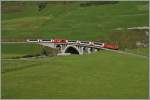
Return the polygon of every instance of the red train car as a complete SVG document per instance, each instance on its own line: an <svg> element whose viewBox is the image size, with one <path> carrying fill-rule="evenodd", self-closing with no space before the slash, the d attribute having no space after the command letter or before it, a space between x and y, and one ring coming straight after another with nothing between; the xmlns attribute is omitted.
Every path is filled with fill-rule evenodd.
<svg viewBox="0 0 150 100"><path fill-rule="evenodd" d="M113 43L104 43L103 48L113 49L114 50L118 50L119 48L117 44Z"/></svg>
<svg viewBox="0 0 150 100"><path fill-rule="evenodd" d="M51 40L51 43L68 43L68 40L55 39Z"/></svg>

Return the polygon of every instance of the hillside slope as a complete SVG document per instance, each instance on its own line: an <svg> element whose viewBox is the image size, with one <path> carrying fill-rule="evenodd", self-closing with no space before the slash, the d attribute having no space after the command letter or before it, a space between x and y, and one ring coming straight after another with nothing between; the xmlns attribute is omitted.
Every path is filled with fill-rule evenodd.
<svg viewBox="0 0 150 100"><path fill-rule="evenodd" d="M27 38L54 38L71 39L92 40L101 40L103 37L103 35L106 35L112 32L117 28L123 28L125 29L129 27L144 26L148 26L148 2L146 1L142 2L138 2L120 1L119 3L115 4L103 5L80 7L79 2L64 4L51 4L51 1L47 4L46 8L39 12L38 9L37 2L23 2L25 3L19 5L15 2L2 2L2 40L5 41L23 41Z"/></svg>
<svg viewBox="0 0 150 100"><path fill-rule="evenodd" d="M149 48L130 49L134 47L136 41L141 41L147 43L148 36L145 36L145 32L134 30L129 31L125 29L129 27L148 26L148 1L140 2L132 1L134 2L123 1L115 4L97 5L82 7L80 6L80 2L64 3L55 3L49 2L43 10L39 11L38 9L37 2L30 2L2 2L2 41L24 41L28 38L44 38L48 39L55 38L67 39L88 40L114 42L120 41L119 46L129 52L138 54L139 56L127 55L126 53L122 54L103 50L95 53L84 55L59 56L51 57L47 56L42 58L23 58L15 59L13 58L29 55L41 54L44 47L36 44L26 44L16 43L12 44L2 43L2 98L20 99L25 98L31 99L32 98L36 99L69 98L86 98L91 99L117 98L132 99L130 98L139 99L148 98L148 67L149 59L140 57L141 55L148 56L149 52ZM121 29L119 31L115 29ZM125 48L130 47L129 49Z"/></svg>

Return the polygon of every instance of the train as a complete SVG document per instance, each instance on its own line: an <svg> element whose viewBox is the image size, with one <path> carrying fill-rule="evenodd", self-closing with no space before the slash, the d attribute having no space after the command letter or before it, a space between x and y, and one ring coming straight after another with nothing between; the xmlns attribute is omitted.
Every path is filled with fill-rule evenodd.
<svg viewBox="0 0 150 100"><path fill-rule="evenodd" d="M113 43L104 43L103 48L111 49L116 50L120 49L119 48L117 44Z"/></svg>
<svg viewBox="0 0 150 100"><path fill-rule="evenodd" d="M76 44L74 43L81 45L95 46L97 47L101 46L99 47L109 49L118 50L119 49L118 45L115 43L103 43L90 41L86 41L72 40L67 40L63 39L65 40L61 39L50 39L52 40L48 39L47 40L43 39L45 40L39 39L27 39L27 42L34 42L32 43L41 42L45 43L43 42L47 43L47 42L51 43L62 44L69 44L67 43L72 44Z"/></svg>

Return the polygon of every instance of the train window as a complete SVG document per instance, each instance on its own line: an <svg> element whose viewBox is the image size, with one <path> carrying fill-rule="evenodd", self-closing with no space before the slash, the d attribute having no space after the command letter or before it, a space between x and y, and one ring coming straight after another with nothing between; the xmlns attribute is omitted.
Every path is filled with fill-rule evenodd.
<svg viewBox="0 0 150 100"><path fill-rule="evenodd" d="M28 41L39 41L37 40L33 40L35 39L31 40Z"/></svg>
<svg viewBox="0 0 150 100"><path fill-rule="evenodd" d="M94 42L94 44L98 45L102 45L104 43Z"/></svg>
<svg viewBox="0 0 150 100"><path fill-rule="evenodd" d="M77 42L74 40L68 40L68 42Z"/></svg>
<svg viewBox="0 0 150 100"><path fill-rule="evenodd" d="M51 41L49 40L41 40L44 41Z"/></svg>
<svg viewBox="0 0 150 100"><path fill-rule="evenodd" d="M90 43L86 41L85 41L81 41L81 43Z"/></svg>
<svg viewBox="0 0 150 100"><path fill-rule="evenodd" d="M62 40L62 42L66 42L66 40Z"/></svg>

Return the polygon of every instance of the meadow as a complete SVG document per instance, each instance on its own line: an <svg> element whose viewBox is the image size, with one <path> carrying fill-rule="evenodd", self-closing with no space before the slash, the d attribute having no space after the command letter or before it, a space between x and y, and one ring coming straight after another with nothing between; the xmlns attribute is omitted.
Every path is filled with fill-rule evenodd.
<svg viewBox="0 0 150 100"><path fill-rule="evenodd" d="M2 78L2 97L5 98L63 98L108 98L128 98L126 99L133 98L148 98L148 59L139 58L134 56L129 55L121 54L105 51L101 51L90 55L75 56L57 57L44 58L40 59L20 60L17 61L13 60L2 60L2 71L3 69Z"/></svg>
<svg viewBox="0 0 150 100"><path fill-rule="evenodd" d="M148 17L149 19L148 10L148 2L131 2L123 1L125 2L120 2L116 4L103 5L95 6L82 7L78 4L81 2L70 3L63 5L65 4L54 4L48 3L46 7L41 11L39 13L38 8L38 6L36 2L26 2L22 5L16 4L18 3L11 4L11 2L7 4L2 5L2 40L6 41L15 40L15 41L20 40L25 41L25 39L30 38L54 38L69 39L90 40L100 40L104 37L103 36L115 31L115 29L120 28L122 28L122 32L123 31L130 27L148 26ZM5 10L4 8L9 8Z"/></svg>
<svg viewBox="0 0 150 100"><path fill-rule="evenodd" d="M8 44L2 43L1 56L1 70L2 80L1 90L3 99L57 99L61 98L68 99L74 99L76 98L87 99L148 99L148 90L149 86L148 75L148 69L149 59L127 54L122 54L109 51L102 50L98 52L90 54L81 55L59 56L47 56L43 58L37 58L15 59L15 57L21 57L27 55L32 55L41 53L43 47L36 44L18 44L20 43ZM115 33L117 28L121 28L120 32L125 33L119 37L123 37L129 31L125 30L130 27L148 26L148 2L128 2L124 1L116 4L102 5L91 6L85 7L80 7L79 2L66 4L54 4L48 3L46 7L39 12L38 7L36 2L24 2L23 4L19 4L10 2L2 2L2 28L1 33L2 41L24 41L29 38L42 38L46 39L57 38L66 39L89 40L99 41L100 40L114 40L116 39L108 36L111 32ZM135 53L140 55L149 56L149 48L141 48L139 49L134 49L128 50L128 52ZM130 40L131 43L134 38L134 33ZM142 37L140 34L137 38ZM122 38L119 39L122 41Z"/></svg>
<svg viewBox="0 0 150 100"><path fill-rule="evenodd" d="M42 50L42 46L41 46L34 44L27 44L25 43L23 44L21 43L22 44L18 43L10 44L12 43L8 44L2 44L1 47L2 47L1 52L2 52L1 57L3 59L10 58L18 56L22 56L32 54L36 54L41 52Z"/></svg>

